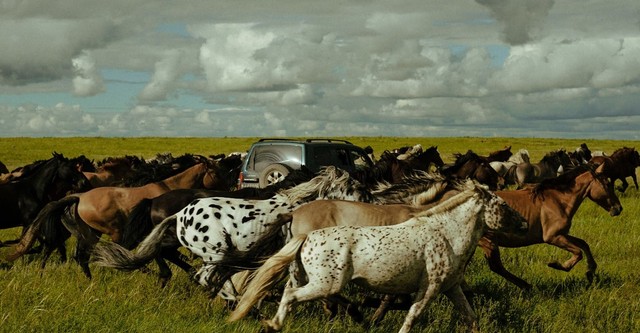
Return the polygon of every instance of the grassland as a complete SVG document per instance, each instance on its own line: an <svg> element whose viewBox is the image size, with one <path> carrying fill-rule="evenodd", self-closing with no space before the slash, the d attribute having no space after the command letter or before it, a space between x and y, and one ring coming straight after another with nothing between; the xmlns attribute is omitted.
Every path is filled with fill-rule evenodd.
<svg viewBox="0 0 640 333"><path fill-rule="evenodd" d="M569 273L552 270L546 266L546 262L568 258L567 252L547 245L540 245L517 249L503 249L502 255L505 267L534 285L533 291L521 291L490 271L478 251L465 276L476 293L472 303L479 316L481 329L485 332L640 332L640 215L639 192L632 186L620 197L624 210L620 216L613 218L590 201L584 202L575 218L571 233L588 241L598 263L598 280L589 287L584 276L586 264L581 262ZM2 264L0 271L0 332L257 332L260 322L251 318L232 324L226 323L227 311L221 301L209 299L205 291L189 280L181 270L174 270L174 277L165 289L159 288L155 276L138 272L126 273L92 266L95 279L88 281L75 263L61 263L54 257L43 271L39 270L39 256L33 255L21 259L12 265ZM54 150L68 156L84 155L96 161L108 156L136 155L150 158L159 152L211 154L245 151L256 138L126 138L69 138L61 139L1 138L0 143L0 159L11 168L49 157ZM630 141L491 138L375 138L356 137L347 139L360 146L371 145L378 154L385 149L420 143L424 146L437 145L444 161L451 161L451 154L471 149L482 155L511 144L513 152L525 147L536 161L549 151L559 148L573 149L585 141L592 150L602 150L609 153L623 146L637 147L638 142ZM363 328L346 317L328 321L317 303L298 306L287 321L285 332L366 332ZM414 332L456 332L464 329L448 301L442 297L428 307L415 328ZM405 312L395 311L369 332L393 332L400 327ZM13 239L19 235L20 229L0 230L0 240ZM275 309L273 305L263 307L264 315L271 316ZM352 288L348 294L353 300L362 297ZM1 258L10 250L4 247L0 252Z"/></svg>

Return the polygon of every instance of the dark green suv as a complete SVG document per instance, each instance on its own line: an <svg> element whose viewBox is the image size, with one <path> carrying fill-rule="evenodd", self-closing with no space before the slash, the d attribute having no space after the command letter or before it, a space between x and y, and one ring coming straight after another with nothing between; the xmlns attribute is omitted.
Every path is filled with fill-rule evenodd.
<svg viewBox="0 0 640 333"><path fill-rule="evenodd" d="M368 168L373 164L364 149L344 140L326 139L315 139L297 140L274 138L264 138L253 144L246 155L238 181L238 188L255 187L262 188L280 181L286 177L292 170L296 170L304 166L313 172L318 172L322 167L331 165L352 173L360 168Z"/></svg>

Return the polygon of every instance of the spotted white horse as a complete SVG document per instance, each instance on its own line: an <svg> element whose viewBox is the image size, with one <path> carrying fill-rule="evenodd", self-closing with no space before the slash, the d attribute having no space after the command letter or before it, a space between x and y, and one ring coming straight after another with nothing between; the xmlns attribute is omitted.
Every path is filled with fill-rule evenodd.
<svg viewBox="0 0 640 333"><path fill-rule="evenodd" d="M151 232L138 246L134 253L112 242L101 242L94 251L94 261L97 265L128 271L142 268L159 254L165 247L174 246L178 242L203 260L203 264L196 274L195 279L203 286L217 286L211 290L212 295L217 295L221 286L235 273L243 269L240 266L237 270L218 267L217 263L222 257L224 252L235 249L242 251L247 249L268 230L270 225L276 220L279 214L288 213L305 203L320 198L372 202L373 196L366 187L353 178L345 171L330 166L325 168L315 177L309 181L289 189L282 190L269 199L259 200L219 197L213 197L196 199L177 213L168 217L154 228ZM273 244L274 251L284 244Z"/></svg>
<svg viewBox="0 0 640 333"><path fill-rule="evenodd" d="M472 331L478 331L477 318L461 288L465 266L472 255L481 236L488 230L508 232L524 232L526 224L514 224L513 221L523 221L513 210L504 210L504 201L475 182L469 180L467 189L436 206L401 224L392 226L370 227L359 227L345 226L320 229L295 237L281 250L270 258L258 269L229 320L234 321L244 317L255 304L270 291L290 264L294 266L276 314L272 320L264 321L266 331L277 331L281 329L286 315L294 303L323 298L327 298L340 302L347 301L338 294L350 280L376 292L390 294L414 294L414 301L399 332L408 332L419 314L438 293L443 292L461 313L465 322Z"/></svg>

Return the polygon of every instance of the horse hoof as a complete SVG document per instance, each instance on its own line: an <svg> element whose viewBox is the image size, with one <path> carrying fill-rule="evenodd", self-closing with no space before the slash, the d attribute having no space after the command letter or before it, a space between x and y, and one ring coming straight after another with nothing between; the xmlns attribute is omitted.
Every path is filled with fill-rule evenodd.
<svg viewBox="0 0 640 333"><path fill-rule="evenodd" d="M553 268L558 270L567 271L559 262L551 262L547 264L548 267Z"/></svg>
<svg viewBox="0 0 640 333"><path fill-rule="evenodd" d="M273 328L270 320L262 320L261 323L262 323L262 327L260 331L262 333L270 333L277 332L279 331Z"/></svg>
<svg viewBox="0 0 640 333"><path fill-rule="evenodd" d="M595 277L596 277L595 273L591 271L587 271L589 272L586 272L586 277L588 282L588 286L591 286L593 282Z"/></svg>

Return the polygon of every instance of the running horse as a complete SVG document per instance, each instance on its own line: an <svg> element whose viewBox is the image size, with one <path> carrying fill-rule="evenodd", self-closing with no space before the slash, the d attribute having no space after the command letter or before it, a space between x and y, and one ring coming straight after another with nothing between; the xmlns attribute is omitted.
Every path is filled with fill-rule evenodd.
<svg viewBox="0 0 640 333"><path fill-rule="evenodd" d="M61 198L70 192L83 191L91 188L86 178L77 168L76 161L66 158L62 155L54 152L52 158L38 162L33 168L29 168L29 172L12 182L0 185L0 207L3 213L0 219L0 229L19 227L28 227L41 209L48 203Z"/></svg>
<svg viewBox="0 0 640 333"><path fill-rule="evenodd" d="M610 160L610 165L604 169L606 174L614 184L616 180L621 180L622 183L618 190L625 192L629 185L626 179L627 177L631 177L637 190L638 190L638 184L636 174L636 168L640 166L640 155L635 148L624 147L616 150L612 153L610 157L602 156L596 156L591 159L590 163L603 164L606 160Z"/></svg>
<svg viewBox="0 0 640 333"><path fill-rule="evenodd" d="M531 285L520 278L507 271L502 264L498 247L521 247L536 244L544 243L555 246L571 253L571 258L563 263L555 261L548 263L549 267L564 271L570 271L585 255L587 262L586 278L590 284L593 280L597 266L587 242L569 234L573 218L583 201L589 199L614 216L620 215L622 207L614 190L612 182L604 174L605 165L601 165L596 168L590 164L581 165L562 175L554 178L545 180L532 188L508 191L499 191L495 193L522 215L528 221L528 233L523 237L502 234L498 233L483 237L480 241L480 245L489 264L491 270L523 289L530 289Z"/></svg>
<svg viewBox="0 0 640 333"><path fill-rule="evenodd" d="M564 172L572 166L568 155L565 150L561 149L548 153L537 163L521 163L510 169L505 177L522 189L527 183L538 183L546 179L553 178Z"/></svg>
<svg viewBox="0 0 640 333"><path fill-rule="evenodd" d="M478 240L488 229L509 232L520 230L523 225L512 223L519 215L512 210L506 212L500 208L507 207L501 199L473 181L466 180L467 188L455 196L401 224L390 226L364 227L346 226L325 228L296 236L259 268L229 320L236 321L247 315L256 303L265 296L280 279L286 269L290 268L289 280L283 293L277 312L272 320L263 321L266 332L279 331L287 314L295 303L325 298L347 305L351 303L339 294L350 281L373 291L388 294L415 294L411 307L399 332L408 332L415 320L430 302L440 293L444 293L461 314L469 330L478 331L477 318L461 288L465 268L475 250Z"/></svg>
<svg viewBox="0 0 640 333"><path fill-rule="evenodd" d="M121 245L127 249L132 249L149 234L155 225L159 224L166 218L178 212L195 199L210 197L220 197L254 199L267 199L273 196L280 190L290 188L312 179L316 175L304 166L301 170L294 170L281 181L263 188L245 188L233 191L202 189L179 189L170 191L154 198L141 200L131 211L128 222L123 229ZM183 260L177 246L173 248L164 248L156 261L159 267L159 276L162 286L166 285L172 275L172 271L166 263L165 258L191 275L193 267Z"/></svg>
<svg viewBox="0 0 640 333"><path fill-rule="evenodd" d="M28 251L38 235L44 238L46 243L50 246L55 246L62 240L55 236L50 236L47 240L47 226L56 226L61 220L70 232L75 233L77 241L75 258L88 278L92 278L88 265L91 251L101 235L105 234L109 236L113 242L120 242L123 228L131 209L142 199L155 197L174 189L185 188L217 188L221 183L227 186L228 180L218 178L218 165L204 157L197 157L200 161L182 172L158 182L151 183L138 187L99 187L83 193L73 194L48 204L40 211L33 223L25 232L14 252L6 258L10 261L14 261ZM77 235L79 229L81 236Z"/></svg>
<svg viewBox="0 0 640 333"><path fill-rule="evenodd" d="M281 190L268 199L253 199L214 197L196 199L177 213L168 217L154 228L151 232L140 244L134 253L115 243L101 242L94 252L95 262L99 265L127 271L141 268L156 257L165 248L174 248L182 245L197 256L203 258L203 264L194 277L204 287L215 287L210 291L212 296L217 295L222 285L235 273L241 269L230 269L218 266L218 262L227 248L246 250L269 229L280 214L287 213L308 202L319 198L332 199L342 199L360 201L373 201L372 195L366 187L353 178L345 171L330 166L323 169L318 175L309 181L290 188ZM272 244L275 248L283 244Z"/></svg>
<svg viewBox="0 0 640 333"><path fill-rule="evenodd" d="M441 173L447 177L455 179L462 179L469 178L474 179L488 186L492 190L496 190L504 187L504 179L492 168L488 159L478 155L470 150L464 155L459 153L453 154L456 159L454 164L440 169Z"/></svg>

